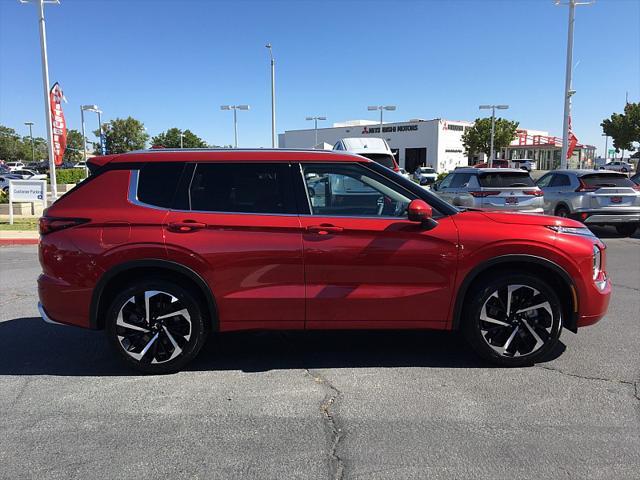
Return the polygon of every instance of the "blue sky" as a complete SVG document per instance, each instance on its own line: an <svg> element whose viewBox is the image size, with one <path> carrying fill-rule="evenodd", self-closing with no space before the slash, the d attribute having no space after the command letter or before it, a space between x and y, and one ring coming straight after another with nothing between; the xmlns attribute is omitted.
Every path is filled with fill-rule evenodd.
<svg viewBox="0 0 640 480"><path fill-rule="evenodd" d="M471 120L486 113L476 107L483 103L506 103L512 106L505 116L519 121L522 126L561 135L567 19L567 8L554 6L552 0L472 1L266 1L61 0L61 4L46 7L51 82L60 81L69 103L64 106L69 128L80 128L79 104L96 103L104 110L106 119L131 115L143 121L152 136L172 126L190 129L213 144L233 143L232 113L220 111L220 104L249 103L252 111L239 113L240 146L270 146L270 92L267 41L272 42L277 64L277 131L312 127L305 115L326 115L330 122L376 117L365 110L368 104L396 104L399 110L387 114L384 120L399 121L417 117ZM600 120L623 108L627 91L630 101L640 101L640 2L633 0L598 0L594 6L577 8L574 62L579 62L574 75L573 127L580 141L603 148ZM36 5L21 5L15 0L0 0L0 123L26 133L23 121L36 121L35 134L45 135ZM88 117L88 126L95 129L95 118Z"/></svg>

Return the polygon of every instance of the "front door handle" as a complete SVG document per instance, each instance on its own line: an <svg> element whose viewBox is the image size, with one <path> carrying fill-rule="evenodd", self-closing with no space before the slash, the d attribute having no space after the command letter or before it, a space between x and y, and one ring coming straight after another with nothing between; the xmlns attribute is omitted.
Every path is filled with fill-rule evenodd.
<svg viewBox="0 0 640 480"><path fill-rule="evenodd" d="M344 230L343 227L336 226L329 224L322 224L320 225L315 225L307 226L306 229L308 232L317 233L321 235L325 235L342 232Z"/></svg>
<svg viewBox="0 0 640 480"><path fill-rule="evenodd" d="M187 233L207 228L207 224L190 220L186 220L181 222L172 222L168 223L167 228L171 231L177 233Z"/></svg>

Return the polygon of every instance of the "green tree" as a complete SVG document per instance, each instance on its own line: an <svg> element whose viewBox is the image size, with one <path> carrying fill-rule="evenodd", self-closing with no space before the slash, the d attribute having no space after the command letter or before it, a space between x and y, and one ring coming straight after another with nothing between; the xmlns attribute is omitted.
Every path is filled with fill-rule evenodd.
<svg viewBox="0 0 640 480"><path fill-rule="evenodd" d="M83 146L83 141L82 134L78 131L73 129L69 129L67 133L67 147L64 154L64 161L67 162L75 163L79 161L83 158L83 154L82 150Z"/></svg>
<svg viewBox="0 0 640 480"><path fill-rule="evenodd" d="M156 147L161 146L167 148L181 148L180 135L183 134L182 145L185 148L207 148L207 143L188 129L183 131L174 127L153 137L151 141L151 145Z"/></svg>
<svg viewBox="0 0 640 480"><path fill-rule="evenodd" d="M625 106L623 114L613 113L609 119L604 119L601 125L605 134L612 138L614 146L617 152L623 150L634 151L636 148L634 144L640 142L640 103L629 103Z"/></svg>
<svg viewBox="0 0 640 480"><path fill-rule="evenodd" d="M107 153L112 154L125 153L130 151L144 149L149 138L144 128L144 124L138 120L131 117L124 118L126 119L117 118L103 125ZM100 148L96 144L95 154L100 155ZM93 133L99 137L99 131L97 130Z"/></svg>
<svg viewBox="0 0 640 480"><path fill-rule="evenodd" d="M467 156L480 152L490 156L491 134L491 118L477 118L473 126L463 133L462 140ZM503 148L507 147L516 137L516 131L520 123L500 118L495 118L494 145L494 151L498 152Z"/></svg>
<svg viewBox="0 0 640 480"><path fill-rule="evenodd" d="M14 161L23 160L24 149L24 145L20 136L16 133L14 129L0 125L0 160L9 161ZM30 158L30 155L26 158Z"/></svg>

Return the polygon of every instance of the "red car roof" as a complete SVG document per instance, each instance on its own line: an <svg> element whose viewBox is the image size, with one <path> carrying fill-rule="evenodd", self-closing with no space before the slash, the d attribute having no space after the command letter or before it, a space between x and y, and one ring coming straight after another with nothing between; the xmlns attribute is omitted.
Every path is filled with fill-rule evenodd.
<svg viewBox="0 0 640 480"><path fill-rule="evenodd" d="M99 167L112 163L149 162L170 162L190 162L194 161L203 162L229 161L260 162L268 161L273 162L371 162L369 159L353 154L328 150L297 150L275 149L256 149L252 150L242 149L153 149L127 153L92 157L87 162Z"/></svg>

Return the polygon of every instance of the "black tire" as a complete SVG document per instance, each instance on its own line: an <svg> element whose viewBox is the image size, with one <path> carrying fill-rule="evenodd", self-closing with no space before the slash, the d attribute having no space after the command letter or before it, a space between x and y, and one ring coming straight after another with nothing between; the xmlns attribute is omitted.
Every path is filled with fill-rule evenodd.
<svg viewBox="0 0 640 480"><path fill-rule="evenodd" d="M112 345L126 364L136 370L148 374L164 374L178 371L196 357L206 340L208 330L205 325L204 308L192 292L167 279L143 280L124 286L122 291L115 297L108 309L106 319L106 331ZM148 301L149 323L146 322ZM118 317L122 310L122 318Z"/></svg>
<svg viewBox="0 0 640 480"><path fill-rule="evenodd" d="M623 224L615 225L615 228L618 234L625 237L629 237L633 235L636 231L638 228L639 224L637 223L625 223Z"/></svg>
<svg viewBox="0 0 640 480"><path fill-rule="evenodd" d="M555 348L559 340L562 328L562 310L560 301L553 288L536 276L522 273L510 272L503 272L495 278L479 284L471 290L464 302L468 305L464 310L462 327L464 336L476 352L483 358L497 365L508 367L517 367L530 365L542 359ZM542 305L544 306L519 314L520 309ZM511 303L507 300L511 290ZM507 306L512 310L506 314Z"/></svg>
<svg viewBox="0 0 640 480"><path fill-rule="evenodd" d="M569 218L570 214L570 211L564 206L558 206L555 211L555 216L566 218Z"/></svg>

